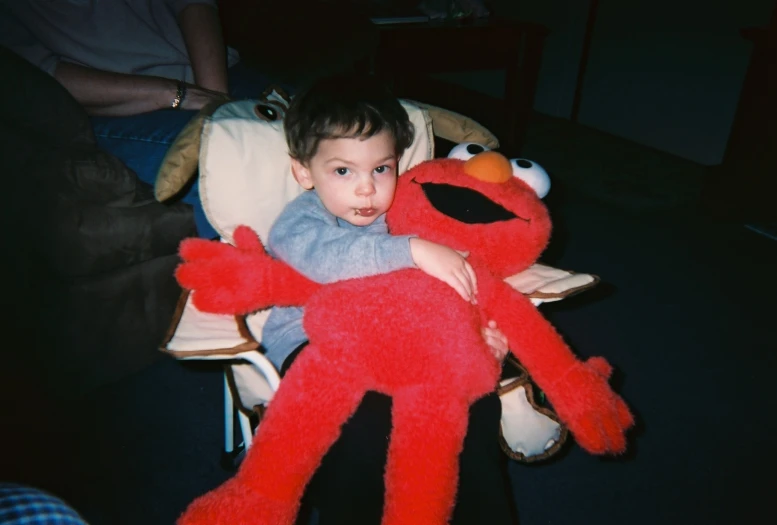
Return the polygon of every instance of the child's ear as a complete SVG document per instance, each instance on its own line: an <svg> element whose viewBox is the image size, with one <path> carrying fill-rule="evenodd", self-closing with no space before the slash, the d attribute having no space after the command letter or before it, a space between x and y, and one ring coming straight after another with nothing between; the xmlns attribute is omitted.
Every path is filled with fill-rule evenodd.
<svg viewBox="0 0 777 525"><path fill-rule="evenodd" d="M304 189L309 190L313 188L313 182L308 168L303 163L296 159L291 158L291 165L292 173L295 179Z"/></svg>

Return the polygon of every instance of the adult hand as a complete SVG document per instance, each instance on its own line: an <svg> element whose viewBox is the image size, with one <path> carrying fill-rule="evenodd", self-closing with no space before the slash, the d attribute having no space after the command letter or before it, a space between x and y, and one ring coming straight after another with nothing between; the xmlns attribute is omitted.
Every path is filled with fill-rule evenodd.
<svg viewBox="0 0 777 525"><path fill-rule="evenodd" d="M180 108L184 110L199 110L211 102L225 102L229 100L229 96L224 93L207 89L193 84L186 84L186 93L181 102ZM171 101L171 106L177 92L177 85L176 90Z"/></svg>

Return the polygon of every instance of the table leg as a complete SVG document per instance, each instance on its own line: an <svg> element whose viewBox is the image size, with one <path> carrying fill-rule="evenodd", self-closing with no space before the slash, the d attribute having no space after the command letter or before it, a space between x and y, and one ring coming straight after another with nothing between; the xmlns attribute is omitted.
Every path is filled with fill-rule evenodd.
<svg viewBox="0 0 777 525"><path fill-rule="evenodd" d="M543 51L545 33L526 32L516 47L515 56L506 70L505 81L505 110L506 118L502 149L510 156L519 156L526 138L526 133L533 108Z"/></svg>

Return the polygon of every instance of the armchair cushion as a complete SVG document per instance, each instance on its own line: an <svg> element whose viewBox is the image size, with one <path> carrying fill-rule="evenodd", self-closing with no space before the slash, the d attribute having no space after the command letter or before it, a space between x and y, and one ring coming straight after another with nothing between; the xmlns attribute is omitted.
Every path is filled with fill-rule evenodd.
<svg viewBox="0 0 777 525"><path fill-rule="evenodd" d="M31 256L38 258L50 270L63 277L80 277L108 272L163 256L174 255L181 238L194 231L190 208L184 204L164 205L157 202L150 187L140 182L136 175L119 160L96 146L89 118L84 110L56 80L7 49L0 47L0 64L6 80L0 84L0 141L5 172L10 182L10 190L3 193L2 213L13 234L18 235Z"/></svg>
<svg viewBox="0 0 777 525"><path fill-rule="evenodd" d="M0 87L0 121L11 123L16 127L46 143L59 146L67 144L92 145L95 141L90 121L85 111L66 89L50 76L5 47L0 46L0 70L3 78Z"/></svg>

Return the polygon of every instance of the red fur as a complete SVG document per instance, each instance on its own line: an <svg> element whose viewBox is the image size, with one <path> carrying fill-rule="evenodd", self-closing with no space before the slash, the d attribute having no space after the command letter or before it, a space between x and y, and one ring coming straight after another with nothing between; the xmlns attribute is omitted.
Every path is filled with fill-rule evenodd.
<svg viewBox="0 0 777 525"><path fill-rule="evenodd" d="M237 247L217 248L198 241L181 248L186 261L177 272L181 284L194 290L196 303L206 309L243 311L276 303L305 305L304 327L312 342L291 367L269 407L253 445L235 478L193 502L180 519L179 525L248 523L285 525L293 523L305 485L368 389L393 396L393 427L386 470L384 525L442 525L451 517L458 478L458 457L466 430L469 404L494 389L501 369L482 339L481 328L486 319L494 319L508 338L512 352L524 364L582 447L593 453L619 453L626 447L624 432L634 422L624 402L606 384L611 368L602 357L580 362L527 298L510 288L502 279L531 265L544 249L551 231L546 208L526 184L517 179L501 184L484 182L465 175L458 160L434 160L419 165L400 178L396 199L388 218L392 233L412 233L471 253L470 260L478 275L478 306L463 301L449 286L415 269L318 287L267 256L245 231ZM491 224L464 224L442 214L429 204L422 187L423 183L443 183L476 190L521 217Z"/></svg>
<svg viewBox="0 0 777 525"><path fill-rule="evenodd" d="M175 275L182 288L195 290L192 296L193 303L200 311L222 314L245 314L275 305L284 306L304 304L312 293L321 286L273 259L266 252L255 232L246 226L239 226L234 233L235 247L221 242L194 238L183 240L180 249L180 255L187 262L176 269ZM256 268L264 268L263 272L257 272Z"/></svg>

